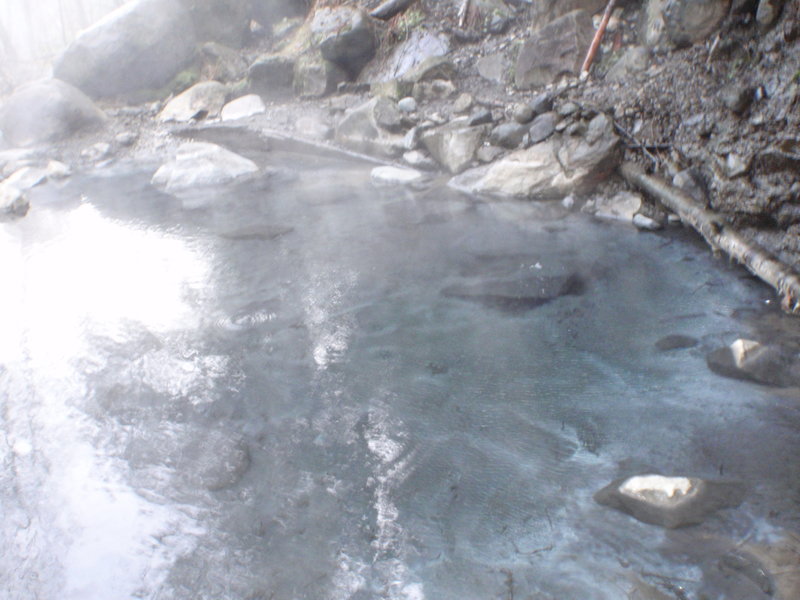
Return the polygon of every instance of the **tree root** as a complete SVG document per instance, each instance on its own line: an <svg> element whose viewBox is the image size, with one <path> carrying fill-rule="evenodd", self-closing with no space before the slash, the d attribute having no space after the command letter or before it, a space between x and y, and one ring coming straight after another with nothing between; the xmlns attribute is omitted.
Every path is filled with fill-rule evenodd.
<svg viewBox="0 0 800 600"><path fill-rule="evenodd" d="M387 0L373 10L370 14L373 18L384 20L390 19L399 13L405 10L417 0Z"/></svg>
<svg viewBox="0 0 800 600"><path fill-rule="evenodd" d="M689 196L656 177L647 175L640 166L626 161L620 168L621 175L632 185L648 193L698 231L713 248L722 251L741 264L753 274L775 289L781 299L781 306L784 311L793 314L800 314L800 276L790 267L783 263L754 241L747 239L734 229L717 214L699 205Z"/></svg>

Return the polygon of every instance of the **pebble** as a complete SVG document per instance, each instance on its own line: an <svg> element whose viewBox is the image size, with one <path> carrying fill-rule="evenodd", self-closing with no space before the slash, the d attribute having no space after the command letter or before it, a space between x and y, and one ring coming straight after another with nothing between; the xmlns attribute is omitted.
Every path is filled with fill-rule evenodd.
<svg viewBox="0 0 800 600"><path fill-rule="evenodd" d="M474 100L472 96L468 93L463 93L453 102L453 112L460 114L466 113L470 111L474 105Z"/></svg>
<svg viewBox="0 0 800 600"><path fill-rule="evenodd" d="M517 123L526 124L532 121L535 115L533 108L529 105L520 103L513 106L511 112L511 116Z"/></svg>
<svg viewBox="0 0 800 600"><path fill-rule="evenodd" d="M405 97L398 101L398 107L402 112L407 113L414 113L417 109L417 101L412 97Z"/></svg>
<svg viewBox="0 0 800 600"><path fill-rule="evenodd" d="M381 166L373 169L370 174L371 181L376 185L404 185L419 182L422 178L422 173L414 169L409 169L390 166Z"/></svg>
<svg viewBox="0 0 800 600"><path fill-rule="evenodd" d="M662 227L661 223L640 213L638 213L633 216L632 222L634 226L641 230L654 231L660 230Z"/></svg>
<svg viewBox="0 0 800 600"><path fill-rule="evenodd" d="M468 126L473 126L485 124L489 124L493 122L493 117L491 112L487 109L479 109L471 114L468 121Z"/></svg>
<svg viewBox="0 0 800 600"><path fill-rule="evenodd" d="M546 93L540 93L533 98L528 104L537 115L552 111L553 107L553 102L551 96Z"/></svg>

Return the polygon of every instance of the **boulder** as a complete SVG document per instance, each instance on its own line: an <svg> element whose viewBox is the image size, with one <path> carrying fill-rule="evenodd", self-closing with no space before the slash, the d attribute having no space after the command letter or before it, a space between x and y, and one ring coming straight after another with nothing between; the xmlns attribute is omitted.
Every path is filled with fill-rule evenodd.
<svg viewBox="0 0 800 600"><path fill-rule="evenodd" d="M190 15L179 0L135 0L125 4L82 32L57 59L54 66L54 76L77 87L93 98L120 96L143 90L154 90L164 87L192 60L195 50L196 38Z"/></svg>
<svg viewBox="0 0 800 600"><path fill-rule="evenodd" d="M58 79L50 79L27 84L17 89L6 101L0 109L0 129L6 139L16 146L28 146L61 141L82 130L102 127L106 119L104 113L97 108L92 101L78 89Z"/></svg>
<svg viewBox="0 0 800 600"><path fill-rule="evenodd" d="M695 43L703 41L718 29L723 19L727 16L732 0L667 0L663 9L663 13L666 35L676 46L681 47L689 46Z"/></svg>
<svg viewBox="0 0 800 600"><path fill-rule="evenodd" d="M336 127L335 140L344 146L355 151L387 158L393 158L401 155L404 150L403 137L389 132L382 128L379 122L379 116L383 103L392 101L381 97L376 97L358 106L346 113Z"/></svg>
<svg viewBox="0 0 800 600"><path fill-rule="evenodd" d="M247 63L239 53L231 48L216 42L208 42L201 47L205 60L205 72L208 78L226 83L236 81L242 79L248 71Z"/></svg>
<svg viewBox="0 0 800 600"><path fill-rule="evenodd" d="M457 71L453 62L445 56L433 56L422 61L404 75L402 79L409 82L416 83L425 81L444 80L451 81L456 78Z"/></svg>
<svg viewBox="0 0 800 600"><path fill-rule="evenodd" d="M424 179L422 173L417 170L390 166L382 166L371 169L370 178L373 184L377 186L387 186L408 185L421 182Z"/></svg>
<svg viewBox="0 0 800 600"><path fill-rule="evenodd" d="M386 67L370 79L377 82L401 78L418 65L430 57L444 56L449 52L450 46L447 37L443 34L431 32L421 28L413 30L407 40L396 47L386 62Z"/></svg>
<svg viewBox="0 0 800 600"><path fill-rule="evenodd" d="M531 144L537 144L549 138L555 131L556 126L559 120L557 113L550 111L538 115L531 123L528 129L529 138Z"/></svg>
<svg viewBox="0 0 800 600"><path fill-rule="evenodd" d="M480 76L490 81L505 84L509 78L509 65L508 60L505 55L501 53L496 53L481 58L476 61L476 68Z"/></svg>
<svg viewBox="0 0 800 600"><path fill-rule="evenodd" d="M744 488L739 482L725 481L709 481L697 478L683 477L669 477L650 474L631 477L616 481L597 493L594 498L599 503L629 514L640 521L672 529L698 524L720 509L737 507L744 497Z"/></svg>
<svg viewBox="0 0 800 600"><path fill-rule="evenodd" d="M158 115L158 119L163 122L171 121L184 122L219 117L225 102L227 91L224 85L215 81L204 81L193 86L170 101Z"/></svg>
<svg viewBox="0 0 800 600"><path fill-rule="evenodd" d="M249 94L236 99L226 104L221 111L221 117L222 121L230 121L245 118L266 112L266 108L260 96L253 94Z"/></svg>
<svg viewBox="0 0 800 600"><path fill-rule="evenodd" d="M564 75L577 75L593 38L594 29L590 15L584 10L575 10L557 19L531 35L521 48L517 59L515 73L515 83L518 89L528 89L536 87L543 87L554 82Z"/></svg>
<svg viewBox="0 0 800 600"><path fill-rule="evenodd" d="M299 57L294 65L293 86L295 94L301 98L322 97L336 90L338 85L348 79L348 74L339 66L325 59L319 53L313 52Z"/></svg>
<svg viewBox="0 0 800 600"><path fill-rule="evenodd" d="M323 58L335 64L348 73L354 79L374 56L377 48L377 37L367 14L361 10L349 7L341 6L320 8L316 10L310 25L312 38L317 45Z"/></svg>
<svg viewBox="0 0 800 600"><path fill-rule="evenodd" d="M465 169L475 160L476 152L482 145L488 131L487 126L483 125L472 126L468 125L466 119L460 119L450 123L425 132L421 138L422 143L436 161L451 173L460 173Z"/></svg>
<svg viewBox="0 0 800 600"><path fill-rule="evenodd" d="M607 4L607 0L536 0L533 4L531 11L532 20L536 28L542 27L554 20L572 11L581 9L586 11L590 15L602 10Z"/></svg>
<svg viewBox="0 0 800 600"><path fill-rule="evenodd" d="M493 145L509 149L513 149L518 148L529 129L526 125L514 122L503 123L495 127L491 132L489 136L489 143Z"/></svg>
<svg viewBox="0 0 800 600"><path fill-rule="evenodd" d="M290 97L293 92L293 85L295 65L295 61L286 57L275 55L263 55L250 66L248 74L249 86L252 91L264 97L277 99Z"/></svg>
<svg viewBox="0 0 800 600"><path fill-rule="evenodd" d="M765 345L753 340L738 339L729 346L717 349L708 354L707 363L710 369L717 374L733 378L752 381L765 385L780 387L800 386L800 355L796 352L778 345Z"/></svg>
<svg viewBox="0 0 800 600"><path fill-rule="evenodd" d="M240 180L257 173L259 169L256 164L245 158L214 144L202 142L187 142L180 146L174 159L160 167L152 177L151 183L166 192L177 195L216 187Z"/></svg>
<svg viewBox="0 0 800 600"><path fill-rule="evenodd" d="M644 72L648 68L650 51L644 46L634 46L627 49L608 71L605 78L607 81L618 82L624 81L632 75Z"/></svg>
<svg viewBox="0 0 800 600"><path fill-rule="evenodd" d="M610 197L601 197L595 200L594 207L594 214L598 219L610 221L617 221L632 224L635 216L641 210L642 204L642 197L635 193L626 191L621 191Z"/></svg>
<svg viewBox="0 0 800 600"><path fill-rule="evenodd" d="M189 11L198 41L204 42L211 41L220 43L240 49L248 39L251 16L250 0L181 0Z"/></svg>
<svg viewBox="0 0 800 600"><path fill-rule="evenodd" d="M776 23L782 11L785 0L760 0L756 14L756 19L759 25L763 29L768 29Z"/></svg>
<svg viewBox="0 0 800 600"><path fill-rule="evenodd" d="M581 193L589 191L610 174L619 162L619 140L614 132L611 120L602 113L590 121L585 137L571 137L564 140L552 138L523 150L515 151L494 164L467 171L450 181L450 185L454 188L472 193L480 193L503 197L515 197L533 199L558 199L573 193Z"/></svg>

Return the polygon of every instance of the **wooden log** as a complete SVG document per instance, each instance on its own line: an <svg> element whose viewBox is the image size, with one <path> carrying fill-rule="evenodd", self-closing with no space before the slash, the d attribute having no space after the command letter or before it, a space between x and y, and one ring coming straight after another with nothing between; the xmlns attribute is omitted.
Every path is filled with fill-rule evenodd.
<svg viewBox="0 0 800 600"><path fill-rule="evenodd" d="M744 237L717 214L697 204L695 200L683 192L654 176L647 175L640 166L626 161L620 168L622 175L629 183L654 197L702 235L711 246L723 252L741 264L756 276L776 290L781 300L781 309L792 314L800 314L800 276L790 267L782 262L757 243Z"/></svg>
<svg viewBox="0 0 800 600"><path fill-rule="evenodd" d="M390 19L399 13L405 10L417 0L387 0L371 11L370 16L377 19L386 20Z"/></svg>

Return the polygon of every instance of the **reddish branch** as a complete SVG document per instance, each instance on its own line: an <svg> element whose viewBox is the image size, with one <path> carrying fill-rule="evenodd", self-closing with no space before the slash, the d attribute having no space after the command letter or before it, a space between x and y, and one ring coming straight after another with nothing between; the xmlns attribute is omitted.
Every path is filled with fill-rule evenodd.
<svg viewBox="0 0 800 600"><path fill-rule="evenodd" d="M596 54L604 35L612 13L616 4L616 0L609 0L604 13L600 24L598 28L581 69L581 73L588 72L595 58Z"/></svg>

